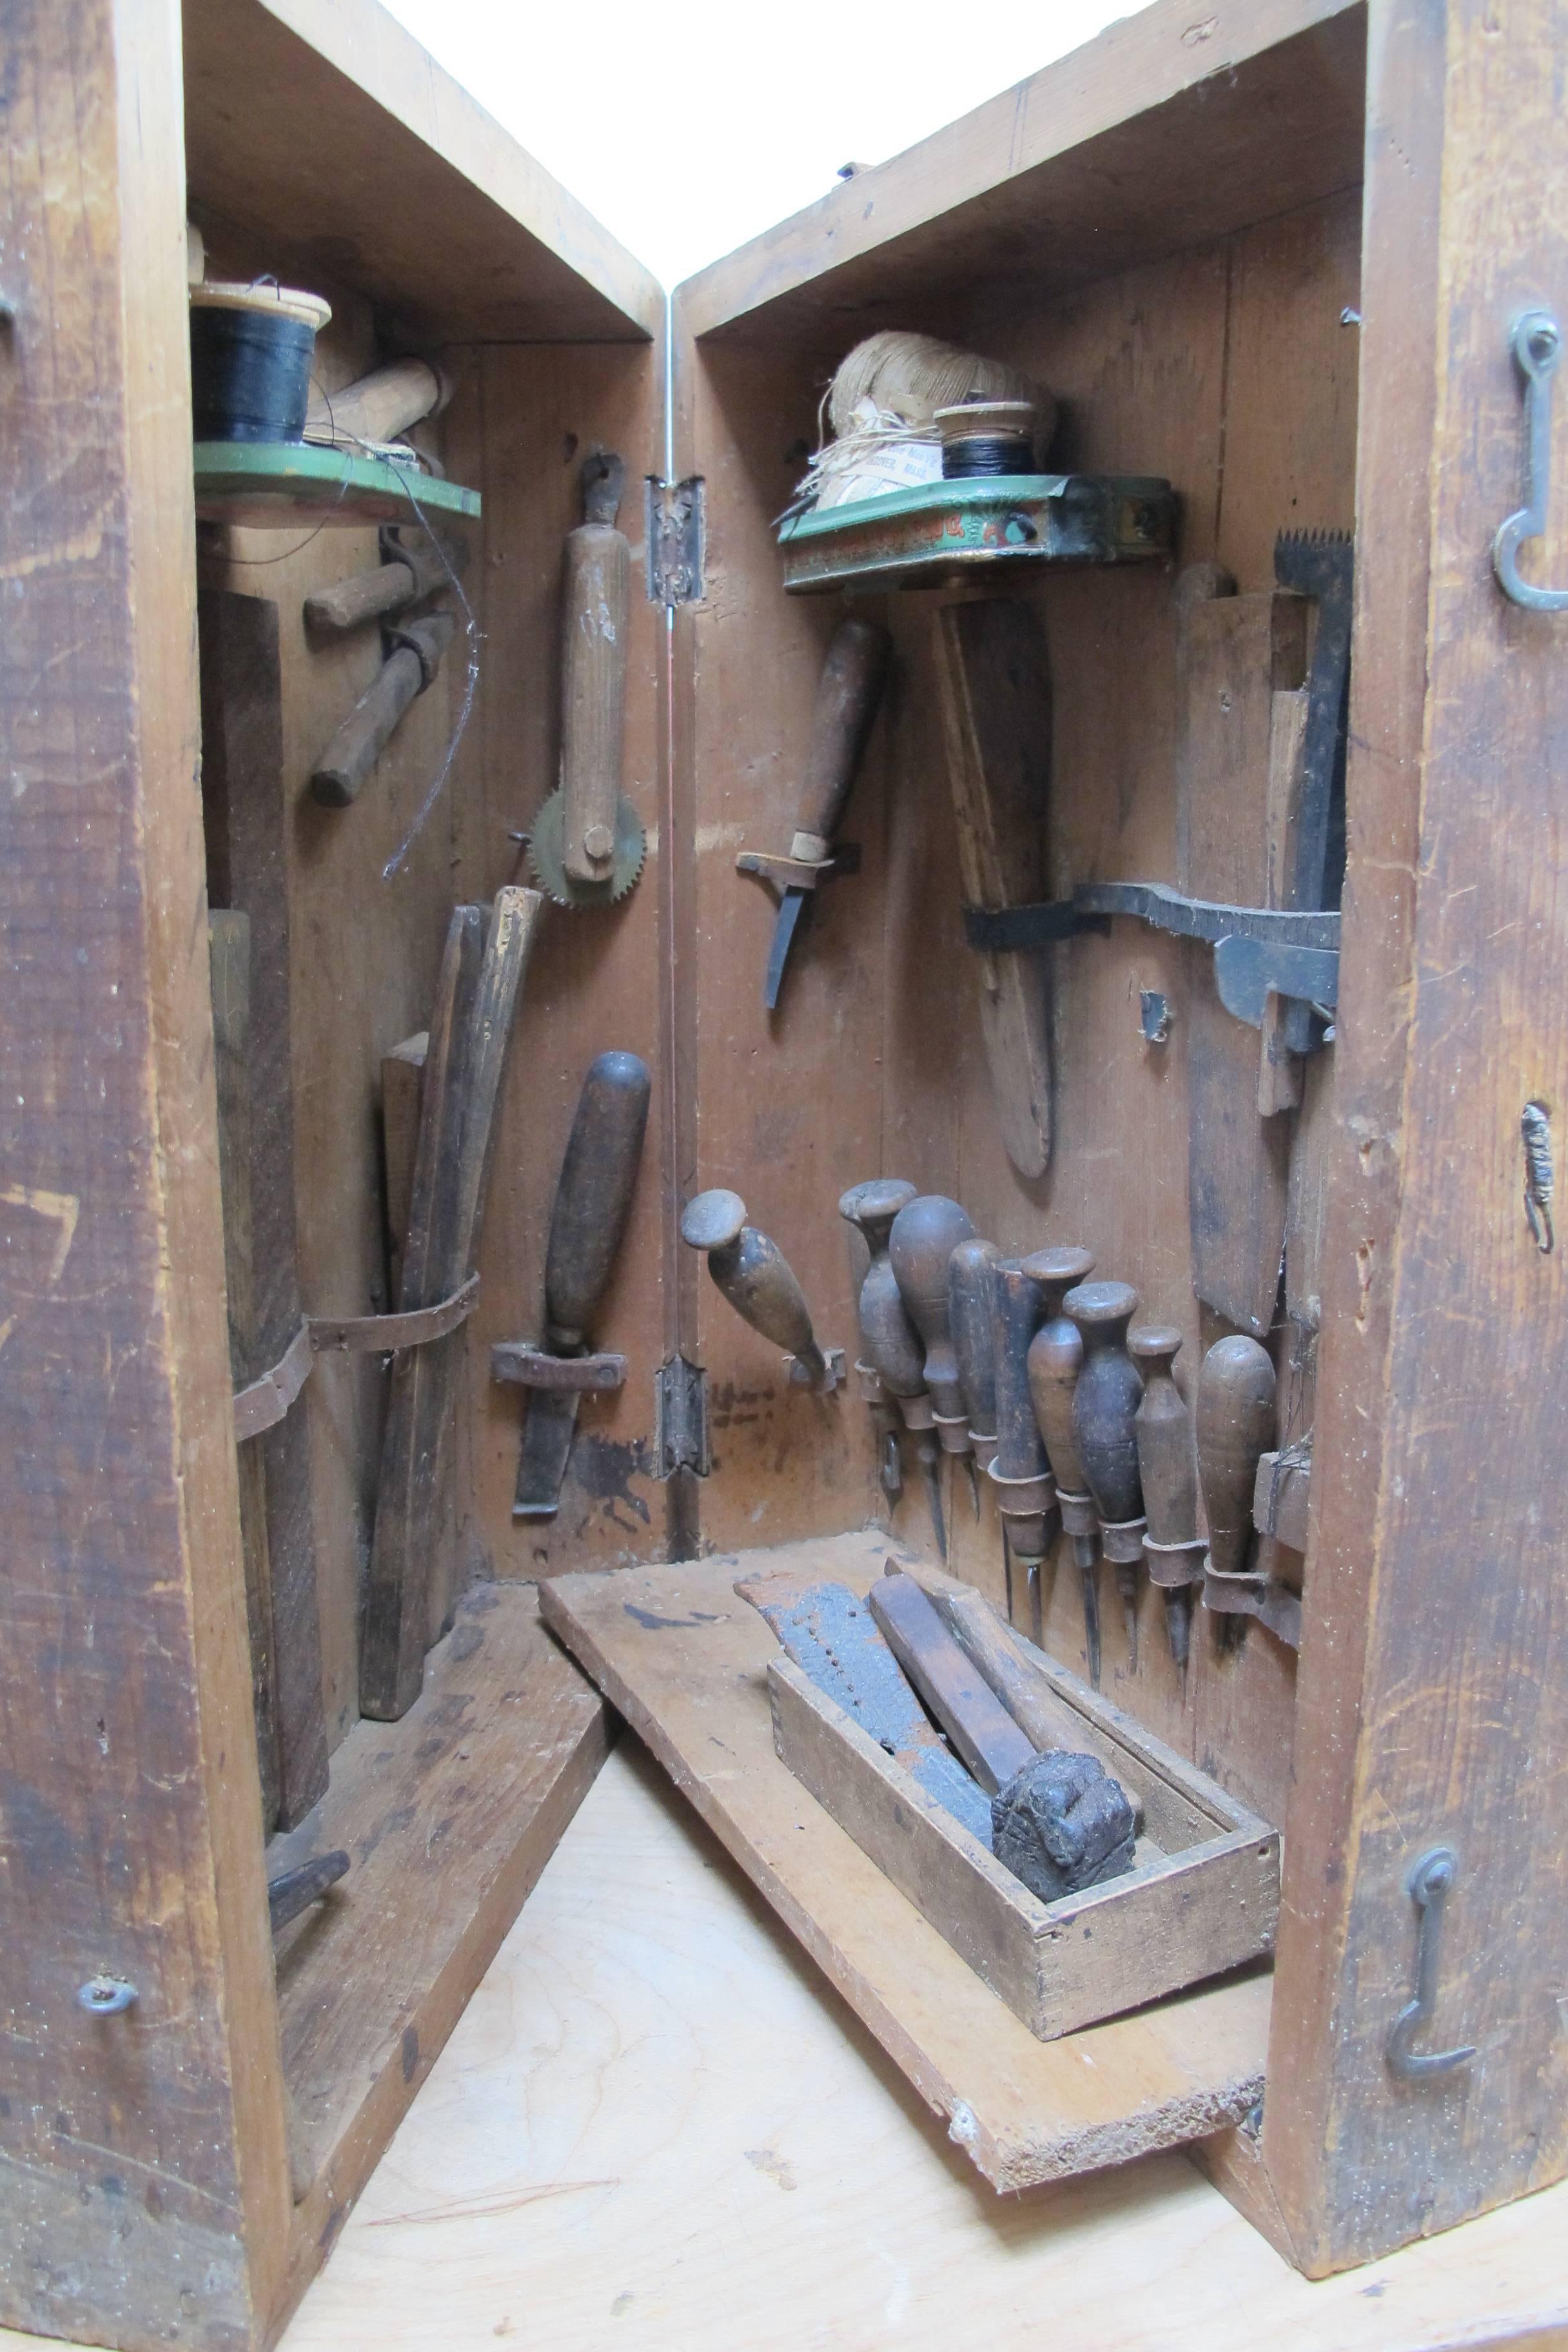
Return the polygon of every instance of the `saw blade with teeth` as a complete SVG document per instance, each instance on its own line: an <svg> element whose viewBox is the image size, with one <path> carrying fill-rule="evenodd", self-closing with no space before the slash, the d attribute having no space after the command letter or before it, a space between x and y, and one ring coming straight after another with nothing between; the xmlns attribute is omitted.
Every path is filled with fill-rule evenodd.
<svg viewBox="0 0 1568 2352"><path fill-rule="evenodd" d="M636 812L624 795L617 802L615 845L610 873L602 882L584 882L567 874L563 861L565 814L563 793L558 789L546 799L536 815L527 842L528 863L536 886L554 903L572 911L618 903L634 887L642 874L646 852L646 834Z"/></svg>

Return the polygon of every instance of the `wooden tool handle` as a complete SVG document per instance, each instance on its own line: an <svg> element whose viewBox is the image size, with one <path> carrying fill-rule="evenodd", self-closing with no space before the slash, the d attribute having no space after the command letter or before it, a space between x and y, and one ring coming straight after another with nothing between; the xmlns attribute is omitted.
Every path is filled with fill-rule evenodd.
<svg viewBox="0 0 1568 2352"><path fill-rule="evenodd" d="M1182 1345L1182 1335L1175 1328L1149 1326L1130 1333L1129 1350L1141 1370L1145 1389L1134 1420L1139 1468L1149 1535L1156 1544L1172 1545L1192 1542L1196 1537L1196 1471L1190 1415L1172 1376L1173 1362Z"/></svg>
<svg viewBox="0 0 1568 2352"><path fill-rule="evenodd" d="M1126 1330L1138 1304L1138 1294L1127 1285L1109 1282L1082 1285L1067 1294L1063 1308L1083 1333L1086 1358L1074 1392L1073 1413L1079 1458L1103 1525L1121 1525L1143 1516L1134 1420L1142 1393L1142 1379L1126 1350Z"/></svg>
<svg viewBox="0 0 1568 2352"><path fill-rule="evenodd" d="M891 635L879 624L853 615L841 622L829 645L817 690L810 742L791 856L817 862L827 857L881 701L891 654Z"/></svg>
<svg viewBox="0 0 1568 2352"><path fill-rule="evenodd" d="M1032 1404L1059 1491L1079 1495L1089 1491L1079 1453L1073 1417L1073 1398L1084 1355L1082 1338L1077 1325L1062 1313L1062 1298L1093 1271L1095 1261L1088 1251L1065 1247L1037 1253L1023 1261L1024 1269L1042 1288L1043 1319L1030 1344L1026 1366Z"/></svg>
<svg viewBox="0 0 1568 2352"><path fill-rule="evenodd" d="M949 1267L950 1318L960 1381L973 1433L996 1436L995 1269L1000 1254L994 1244L978 1237L960 1243L952 1253Z"/></svg>
<svg viewBox="0 0 1568 2352"><path fill-rule="evenodd" d="M583 1347L623 1235L631 1203L645 1137L650 1093L647 1066L635 1054L609 1050L596 1057L585 1076L562 1165L552 1217L546 1259L546 1310L552 1352L571 1353Z"/></svg>
<svg viewBox="0 0 1568 2352"><path fill-rule="evenodd" d="M879 1256L885 1260L889 1234L897 1213L916 1196L916 1187L904 1180L871 1179L849 1188L839 1199L839 1213L848 1226L850 1245L849 1265L851 1288L858 1314L863 1288L873 1265ZM869 1348L863 1318L860 1323L862 1345L868 1354Z"/></svg>
<svg viewBox="0 0 1568 2352"><path fill-rule="evenodd" d="M440 371L423 359L406 358L386 364L333 394L317 393L310 402L305 428L307 440L387 442L443 405L451 387Z"/></svg>
<svg viewBox="0 0 1568 2352"><path fill-rule="evenodd" d="M1252 1503L1258 1457L1273 1442L1276 1374L1273 1363L1260 1342L1241 1334L1217 1341L1205 1354L1199 1377L1195 1415L1198 1472L1208 1524L1210 1562L1222 1574L1244 1570L1252 1528Z"/></svg>
<svg viewBox="0 0 1568 2352"><path fill-rule="evenodd" d="M884 1254L873 1261L862 1288L859 1303L860 1332L867 1354L891 1396L911 1399L924 1394L923 1344L910 1319L889 1263Z"/></svg>
<svg viewBox="0 0 1568 2352"><path fill-rule="evenodd" d="M626 538L613 526L623 469L619 458L599 454L584 461L582 476L584 507L592 518L567 536L564 566L561 782L564 804L563 861L568 876L584 882L603 881L612 871L616 814L623 782L624 720L630 597L630 551Z"/></svg>
<svg viewBox="0 0 1568 2352"><path fill-rule="evenodd" d="M950 1323L948 1273L953 1248L973 1237L973 1221L958 1202L940 1194L917 1197L900 1211L889 1234L889 1255L900 1295L910 1318L925 1342L924 1381L941 1417L963 1418L965 1409Z"/></svg>
<svg viewBox="0 0 1568 2352"><path fill-rule="evenodd" d="M1025 1479L1046 1475L1050 1466L1034 1409L1028 1374L1029 1353L1045 1308L1043 1286L1016 1260L1000 1260L994 1273L994 1339L997 1450L994 1468L1002 1477Z"/></svg>
<svg viewBox="0 0 1568 2352"><path fill-rule="evenodd" d="M303 616L307 626L319 634L345 635L374 618L397 612L448 584L451 575L460 575L468 563L468 544L461 540L437 541L426 532L406 545L384 541L384 560L375 566L312 593L304 603Z"/></svg>
<svg viewBox="0 0 1568 2352"><path fill-rule="evenodd" d="M681 1221L681 1237L689 1245L707 1250L710 1274L722 1296L749 1326L804 1362L818 1376L826 1370L802 1290L782 1251L769 1237L744 1223L744 1203L732 1192L715 1190L699 1195L688 1205Z"/></svg>
<svg viewBox="0 0 1568 2352"><path fill-rule="evenodd" d="M436 613L411 625L405 635L417 643L398 645L358 701L311 772L313 798L321 805L341 807L352 804L408 708L434 675L456 625L450 614Z"/></svg>

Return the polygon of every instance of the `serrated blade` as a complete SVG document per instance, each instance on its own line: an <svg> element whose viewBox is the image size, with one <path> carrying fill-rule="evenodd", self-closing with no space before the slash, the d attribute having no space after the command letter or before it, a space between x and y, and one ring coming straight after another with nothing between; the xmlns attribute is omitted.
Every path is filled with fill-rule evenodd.
<svg viewBox="0 0 1568 2352"><path fill-rule="evenodd" d="M548 797L536 814L528 838L527 860L535 883L553 903L571 911L616 905L639 880L646 857L646 835L636 812L623 794L617 805L614 859L610 875L601 883L583 883L567 874L564 864L565 814L563 793L558 789Z"/></svg>
<svg viewBox="0 0 1568 2352"><path fill-rule="evenodd" d="M763 999L765 1009L771 1013L776 1008L785 967L805 906L812 893L792 886L785 888L778 908L764 981Z"/></svg>
<svg viewBox="0 0 1568 2352"><path fill-rule="evenodd" d="M578 1412L580 1391L536 1389L531 1392L524 1422L512 1515L514 1519L554 1517L574 1437Z"/></svg>

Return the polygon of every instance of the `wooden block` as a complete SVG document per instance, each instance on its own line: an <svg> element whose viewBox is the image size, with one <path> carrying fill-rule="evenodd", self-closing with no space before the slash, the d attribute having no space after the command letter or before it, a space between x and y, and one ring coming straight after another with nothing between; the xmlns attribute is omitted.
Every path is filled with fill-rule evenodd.
<svg viewBox="0 0 1568 2352"><path fill-rule="evenodd" d="M991 1794L1006 1785L1039 1752L952 1637L921 1585L900 1571L885 1575L872 1583L868 1596L873 1616L891 1651L976 1780Z"/></svg>
<svg viewBox="0 0 1568 2352"><path fill-rule="evenodd" d="M1257 1473L1253 1508L1253 1523L1260 1535L1269 1537L1289 1549L1304 1554L1307 1545L1310 1473L1310 1463L1284 1461L1279 1453L1269 1452L1261 1455Z"/></svg>
<svg viewBox="0 0 1568 2352"><path fill-rule="evenodd" d="M391 1296L401 1297L402 1264L407 1234L429 1033L426 1029L403 1041L383 1057L381 1066L383 1132L387 1223L393 1277Z"/></svg>
<svg viewBox="0 0 1568 2352"><path fill-rule="evenodd" d="M1272 1948L1279 1911L1279 1841L1271 1831L1234 1831L1171 1856L1159 1856L1105 1884L1047 1905L925 1794L909 1773L788 1659L770 1662L768 1677L775 1740L780 1758L856 1843L1037 2037L1046 2041L1135 2008L1263 1955Z"/></svg>
<svg viewBox="0 0 1568 2352"><path fill-rule="evenodd" d="M1183 2143L1248 2111L1259 2095L1268 2001L1267 1976L1229 1983L1046 2044L1037 2041L825 1811L810 1802L774 1750L765 1670L775 1650L766 1626L732 1594L735 1576L776 1569L865 1586L889 1555L886 1537L858 1533L760 1553L552 1579L540 1589L543 1621L569 1645L928 2104L949 2118L951 2134L994 2188L1015 2190Z"/></svg>
<svg viewBox="0 0 1568 2352"><path fill-rule="evenodd" d="M208 917L215 1055L231 1377L237 1392L268 1369L258 1350L252 1220L249 1036L250 924L248 916L235 910L213 910ZM258 1440L237 1446L239 1503L263 1825L268 1832L278 1821L280 1793L264 1462Z"/></svg>
<svg viewBox="0 0 1568 2352"><path fill-rule="evenodd" d="M1287 905L1294 865L1294 834L1300 791L1309 695L1303 687L1275 689L1271 705L1268 798L1266 812L1266 904L1272 908ZM1291 1052L1285 1042L1282 1002L1270 992L1262 1028L1258 1111L1263 1118L1299 1106L1301 1097L1302 1057Z"/></svg>
<svg viewBox="0 0 1568 2352"><path fill-rule="evenodd" d="M298 1332L303 1314L299 1278L291 1054L289 882L281 673L277 606L258 597L205 588L199 597L203 802L211 898L249 915L251 936L249 1048L252 1234L258 1372L279 1360ZM300 1821L326 1788L327 1753L310 1454L305 1407L300 1403L257 1441L264 1468L276 1689L280 1821L285 1828Z"/></svg>

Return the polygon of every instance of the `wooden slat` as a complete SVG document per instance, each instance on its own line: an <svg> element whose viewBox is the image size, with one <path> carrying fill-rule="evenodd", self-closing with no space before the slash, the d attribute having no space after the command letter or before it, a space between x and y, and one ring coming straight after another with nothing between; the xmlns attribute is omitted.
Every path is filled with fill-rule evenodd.
<svg viewBox="0 0 1568 2352"><path fill-rule="evenodd" d="M1493 532L1519 502L1521 401L1508 336L1518 310L1568 286L1564 124L1552 78L1568 37L1562 0L1520 0L1499 14L1460 0L1441 10L1373 8L1356 595L1348 786L1351 839L1323 1283L1307 1619L1264 2153L1300 2262L1316 2275L1555 2180L1568 2167L1568 2043L1563 2030L1561 1954L1568 1861L1551 1796L1568 1767L1568 1639L1560 1537L1568 1507L1561 1360L1563 1258L1538 1253L1522 1217L1520 1111L1533 1095L1558 1108L1568 1095L1568 1026L1561 982L1568 920L1556 841L1568 720L1563 623L1521 613L1500 596L1487 561ZM1479 2044L1474 2063L1439 2081L1402 2084L1384 2061L1387 2029L1410 1997L1416 1921L1405 1874L1436 1843L1459 1855L1441 1933L1436 2015L1417 2049ZM1564 507L1556 499L1548 540L1529 559L1537 579L1568 574Z"/></svg>
<svg viewBox="0 0 1568 2352"><path fill-rule="evenodd" d="M303 1320L298 1232L288 813L290 787L285 763L279 608L269 599L205 587L199 600L205 821L213 897L250 917L251 1204L258 1374L281 1360ZM265 1480L279 1787L279 1819L286 1828L300 1821L326 1786L328 1769L310 1435L306 1414L297 1405L258 1441Z"/></svg>
<svg viewBox="0 0 1568 2352"><path fill-rule="evenodd" d="M441 338L564 341L648 338L659 331L664 298L655 280L374 0L188 0L184 11L188 172L196 209L255 226L307 286L312 258L423 333Z"/></svg>
<svg viewBox="0 0 1568 2352"><path fill-rule="evenodd" d="M984 282L1012 283L1032 301L1313 201L1360 178L1363 16L1338 0L1261 0L1195 19L1184 0L1163 0L1113 24L1091 42L714 263L679 289L682 330L700 338L727 328L802 341L861 312L860 332L897 325Z"/></svg>
<svg viewBox="0 0 1568 2352"><path fill-rule="evenodd" d="M183 2340L220 2352L258 2342L287 2238L289 2199L263 1871L232 1427L201 828L177 20L173 0L24 0L7 15L8 167L1 208L9 320L0 385L0 572L8 586L0 650L0 721L7 788L0 805L0 1068L5 1103L0 1486L8 1561L0 1740L5 2093L0 2108L0 2315L18 2326L135 2348ZM112 2018L84 2015L76 1989L101 1970L137 1987L135 2006Z"/></svg>
<svg viewBox="0 0 1568 2352"><path fill-rule="evenodd" d="M272 1866L339 1846L351 1853L350 1872L328 1898L279 1937L278 1971L284 2070L294 2101L311 2185L295 2215L289 2281L276 2321L317 2268L608 1752L607 1715L595 1690L542 1629L532 1587L476 1586L461 1602L453 1632L433 1654L421 1697L395 1727L364 1721L336 1752L330 1794L293 1844L274 1845Z"/></svg>
<svg viewBox="0 0 1568 2352"><path fill-rule="evenodd" d="M736 1575L786 1568L858 1585L881 1572L886 1538L854 1535L777 1550L596 1577L562 1577L541 1590L545 1622L565 1640L827 1975L994 2186L1007 2190L1089 2169L1200 2136L1205 2113L1244 2114L1260 2089L1259 2045L1269 1999L1267 1978L1225 1986L1047 2046L1037 2042L794 1780L773 1749L765 1667L776 1649L760 1618L732 1593Z"/></svg>

